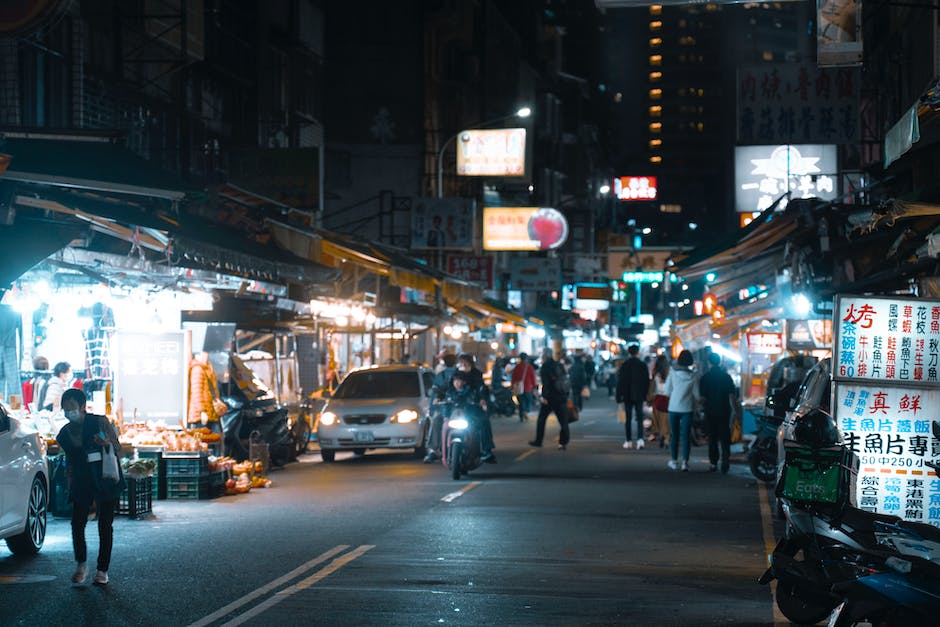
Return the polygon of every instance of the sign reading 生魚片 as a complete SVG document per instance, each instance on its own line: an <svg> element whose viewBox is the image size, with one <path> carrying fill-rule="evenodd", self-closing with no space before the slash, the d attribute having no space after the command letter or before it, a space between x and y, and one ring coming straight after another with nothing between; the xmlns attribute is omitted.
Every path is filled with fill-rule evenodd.
<svg viewBox="0 0 940 627"><path fill-rule="evenodd" d="M932 435L931 422L940 419L940 382L937 370L940 357L940 302L892 296L836 296L833 320L833 413L846 444L858 455L860 464L856 488L857 507L865 510L896 515L906 519L940 526L940 478L925 462L940 460L940 442Z"/></svg>

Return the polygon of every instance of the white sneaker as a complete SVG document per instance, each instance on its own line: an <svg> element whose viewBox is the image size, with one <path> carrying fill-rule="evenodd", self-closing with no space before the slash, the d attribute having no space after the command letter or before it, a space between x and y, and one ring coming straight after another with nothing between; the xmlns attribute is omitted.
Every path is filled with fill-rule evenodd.
<svg viewBox="0 0 940 627"><path fill-rule="evenodd" d="M106 571L102 571L98 570L92 582L96 585L108 585L109 581L108 575Z"/></svg>
<svg viewBox="0 0 940 627"><path fill-rule="evenodd" d="M683 472L687 472L689 471L689 467L688 462L684 460L681 465L681 471Z"/></svg>
<svg viewBox="0 0 940 627"><path fill-rule="evenodd" d="M670 469L675 470L679 467L678 466L676 460L668 460L667 465Z"/></svg>
<svg viewBox="0 0 940 627"><path fill-rule="evenodd" d="M77 564L76 570L71 579L73 586L82 586L85 584L85 580L87 576L87 568L85 562Z"/></svg>
<svg viewBox="0 0 940 627"><path fill-rule="evenodd" d="M643 449L645 447L645 443L643 439L638 439L636 442L636 447L639 451L639 449Z"/></svg>
<svg viewBox="0 0 940 627"><path fill-rule="evenodd" d="M623 443L622 447L625 449L632 449L633 447L633 443L628 440Z"/></svg>

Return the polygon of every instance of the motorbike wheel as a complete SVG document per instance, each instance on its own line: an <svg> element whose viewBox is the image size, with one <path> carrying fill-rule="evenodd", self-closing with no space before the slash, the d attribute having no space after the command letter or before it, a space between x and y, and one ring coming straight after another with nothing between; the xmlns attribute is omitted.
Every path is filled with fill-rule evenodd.
<svg viewBox="0 0 940 627"><path fill-rule="evenodd" d="M450 464L452 476L453 480L459 480L461 476L461 459L463 454L461 442L456 442L451 445L450 453L448 460Z"/></svg>
<svg viewBox="0 0 940 627"><path fill-rule="evenodd" d="M775 600L780 611L793 623L811 625L823 620L829 616L835 605L825 604L823 605L804 599L799 586L792 582L778 581L775 594Z"/></svg>
<svg viewBox="0 0 940 627"><path fill-rule="evenodd" d="M305 414L298 417L297 421L293 426L291 431L292 439L292 444L291 459L294 460L306 451L311 433L310 425L306 418Z"/></svg>
<svg viewBox="0 0 940 627"><path fill-rule="evenodd" d="M750 469L753 475L760 480L766 482L772 482L776 480L777 476L777 466L776 461L772 461L758 453L748 458Z"/></svg>
<svg viewBox="0 0 940 627"><path fill-rule="evenodd" d="M335 450L323 450L321 449L320 453L322 461L331 463L335 461Z"/></svg>

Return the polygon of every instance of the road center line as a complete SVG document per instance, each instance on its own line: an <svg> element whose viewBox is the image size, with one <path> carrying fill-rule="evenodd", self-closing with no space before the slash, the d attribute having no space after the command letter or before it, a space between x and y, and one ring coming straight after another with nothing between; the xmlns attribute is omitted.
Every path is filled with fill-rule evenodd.
<svg viewBox="0 0 940 627"><path fill-rule="evenodd" d="M249 593L229 604L193 623L188 627L203 627L210 624L258 598L285 584L314 567L326 561L349 548L349 545L338 545L296 568L288 573Z"/></svg>
<svg viewBox="0 0 940 627"><path fill-rule="evenodd" d="M766 485L764 481L758 481L759 497L760 508L762 524L762 531L765 547L765 552L768 564L765 564L765 567L769 565L769 558L776 546L776 542L773 530L772 518L772 514L769 502L769 497ZM775 594L777 581L773 580L769 586L771 593L774 621L775 626L787 625L789 623L779 610L775 601Z"/></svg>
<svg viewBox="0 0 940 627"><path fill-rule="evenodd" d="M527 451L526 451L513 460L515 462L521 461L532 455L533 455L538 451L535 449L531 449Z"/></svg>
<svg viewBox="0 0 940 627"><path fill-rule="evenodd" d="M300 591L305 590L350 562L372 549L376 545L361 545L355 549L335 559L328 565L307 578L277 593L251 609L223 625L223 627L235 627L259 615L270 608Z"/></svg>
<svg viewBox="0 0 940 627"><path fill-rule="evenodd" d="M478 480L469 484L460 490L446 495L441 500L445 502L452 502L458 498L481 484Z"/></svg>

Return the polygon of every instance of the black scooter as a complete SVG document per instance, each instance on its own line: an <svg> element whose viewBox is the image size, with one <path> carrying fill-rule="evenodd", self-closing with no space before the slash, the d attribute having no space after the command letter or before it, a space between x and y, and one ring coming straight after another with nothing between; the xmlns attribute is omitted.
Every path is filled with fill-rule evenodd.
<svg viewBox="0 0 940 627"><path fill-rule="evenodd" d="M508 382L501 384L491 386L491 396L493 413L506 416L514 416L518 414L518 406L517 401Z"/></svg>
<svg viewBox="0 0 940 627"><path fill-rule="evenodd" d="M449 469L454 480L458 480L464 475L477 468L482 464L480 444L480 431L476 421L481 419L482 410L479 406L473 405L458 404L452 406L449 416L444 420L442 438L442 463Z"/></svg>
<svg viewBox="0 0 940 627"><path fill-rule="evenodd" d="M223 397L224 401L231 409L220 418L225 442L225 450L238 461L244 461L250 457L249 442L253 433L257 432L261 441L267 444L271 463L275 466L284 466L290 461L294 448L294 439L289 428L287 408L280 406L272 399L244 401L231 397Z"/></svg>

